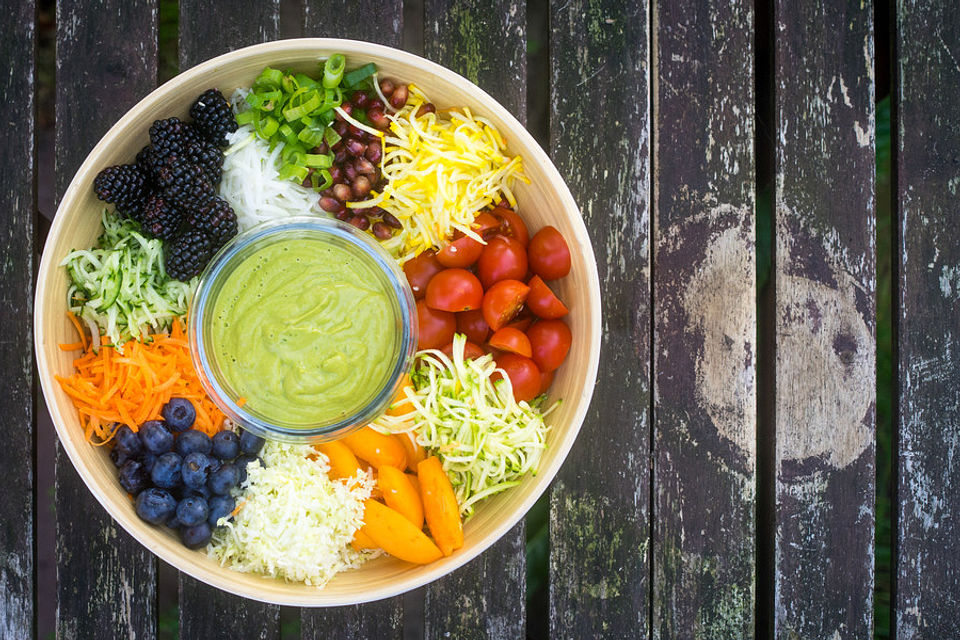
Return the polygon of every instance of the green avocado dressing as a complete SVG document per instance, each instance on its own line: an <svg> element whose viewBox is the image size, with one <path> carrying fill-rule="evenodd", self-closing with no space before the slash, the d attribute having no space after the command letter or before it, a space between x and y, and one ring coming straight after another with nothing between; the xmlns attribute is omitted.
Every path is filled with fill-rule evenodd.
<svg viewBox="0 0 960 640"><path fill-rule="evenodd" d="M306 427L343 418L365 406L385 383L392 370L399 337L387 288L378 275L374 263L343 247L308 238L282 239L253 252L228 275L213 305L211 340L213 356L233 397L246 399L245 409L268 420L296 427Z"/></svg>

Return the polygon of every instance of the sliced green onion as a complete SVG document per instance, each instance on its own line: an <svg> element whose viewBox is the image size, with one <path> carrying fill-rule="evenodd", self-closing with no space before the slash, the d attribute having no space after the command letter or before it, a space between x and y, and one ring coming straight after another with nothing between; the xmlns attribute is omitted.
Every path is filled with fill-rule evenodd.
<svg viewBox="0 0 960 640"><path fill-rule="evenodd" d="M307 178L309 171L306 167L300 166L293 164L284 164L278 172L278 177L282 179L293 179L299 182L301 182Z"/></svg>
<svg viewBox="0 0 960 640"><path fill-rule="evenodd" d="M305 154L305 166L312 168L323 169L331 167L333 162L333 154Z"/></svg>
<svg viewBox="0 0 960 640"><path fill-rule="evenodd" d="M369 63L346 74L343 78L343 85L349 88L354 88L361 82L372 76L377 70L376 65L372 63Z"/></svg>
<svg viewBox="0 0 960 640"><path fill-rule="evenodd" d="M341 141L342 137L332 128L328 127L324 129L324 140L331 149L335 144Z"/></svg>
<svg viewBox="0 0 960 640"><path fill-rule="evenodd" d="M279 70L266 67L258 77L254 84L254 88L262 88L275 89L281 86L283 78L283 73Z"/></svg>
<svg viewBox="0 0 960 640"><path fill-rule="evenodd" d="M308 127L304 127L298 135L298 139L310 148L319 146L324 139L324 129Z"/></svg>
<svg viewBox="0 0 960 640"><path fill-rule="evenodd" d="M321 191L330 187L331 187L333 183L330 171L326 169L320 169L312 174L311 178L314 190ZM322 178L322 182L318 184L317 178L318 176Z"/></svg>
<svg viewBox="0 0 960 640"><path fill-rule="evenodd" d="M253 122L256 116L257 111L250 109L236 114L236 118L238 125L242 126L249 123Z"/></svg>
<svg viewBox="0 0 960 640"><path fill-rule="evenodd" d="M342 78L344 73L346 62L345 56L339 53L333 55L327 59L324 65L324 73L322 83L325 88L333 88L340 84Z"/></svg>
<svg viewBox="0 0 960 640"><path fill-rule="evenodd" d="M289 122L295 121L307 115L322 105L322 101L317 91L311 91L302 95L306 97L296 106L290 106L283 110L284 118ZM292 105L296 102L293 97L288 101L288 105Z"/></svg>

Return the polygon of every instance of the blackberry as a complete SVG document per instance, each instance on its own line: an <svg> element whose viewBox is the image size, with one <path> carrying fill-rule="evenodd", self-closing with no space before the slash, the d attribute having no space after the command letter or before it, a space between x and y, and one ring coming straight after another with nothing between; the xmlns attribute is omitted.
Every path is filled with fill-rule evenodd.
<svg viewBox="0 0 960 640"><path fill-rule="evenodd" d="M226 201L219 197L212 197L198 209L191 210L187 215L187 221L191 228L204 232L210 237L214 250L219 249L238 232L237 218L231 206Z"/></svg>
<svg viewBox="0 0 960 640"><path fill-rule="evenodd" d="M137 165L126 164L109 167L101 171L94 180L94 190L98 198L109 203L113 203L118 210L136 219L148 194L149 187L146 175Z"/></svg>
<svg viewBox="0 0 960 640"><path fill-rule="evenodd" d="M193 277L199 274L210 258L212 247L210 239L204 233L197 231L187 231L168 244L165 263L167 273L170 277L187 283Z"/></svg>
<svg viewBox="0 0 960 640"><path fill-rule="evenodd" d="M156 182L158 187L162 189L164 194L173 204L189 211L198 208L214 195L214 188L201 167L180 156L172 155L166 161L158 173Z"/></svg>
<svg viewBox="0 0 960 640"><path fill-rule="evenodd" d="M222 151L205 140L197 140L187 141L180 154L193 164L200 166L204 171L211 184L215 186L219 184L222 176L222 168L224 157Z"/></svg>
<svg viewBox="0 0 960 640"><path fill-rule="evenodd" d="M219 146L227 146L226 135L237 130L237 123L229 103L218 89L209 89L198 97L190 109L190 116L195 120L195 125L204 136L212 143Z"/></svg>
<svg viewBox="0 0 960 640"><path fill-rule="evenodd" d="M137 163L152 180L157 181L159 172L170 158L175 155L184 155L184 151L190 144L204 144L203 136L191 125L174 117L155 121L149 130L151 144L143 148L137 155Z"/></svg>
<svg viewBox="0 0 960 640"><path fill-rule="evenodd" d="M176 236L183 221L183 215L180 209L174 206L169 199L161 195L154 195L149 198L144 206L140 221L143 231L153 237L169 240Z"/></svg>

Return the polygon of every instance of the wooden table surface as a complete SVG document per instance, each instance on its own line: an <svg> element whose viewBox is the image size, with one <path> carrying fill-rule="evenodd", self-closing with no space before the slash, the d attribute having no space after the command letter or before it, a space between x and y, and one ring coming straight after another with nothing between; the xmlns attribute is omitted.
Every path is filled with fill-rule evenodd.
<svg viewBox="0 0 960 640"><path fill-rule="evenodd" d="M875 554L877 219L875 152L875 40L892 42L893 85L893 216L894 409L893 630L896 638L960 638L960 231L960 14L937 0L899 0L888 17L870 2L671 0L608 1L423 0L423 4L364 0L180 0L179 68L246 45L296 35L365 39L411 50L461 73L488 91L521 120L543 112L544 143L580 206L598 257L604 307L603 353L592 407L578 441L549 493L549 601L527 605L523 522L472 564L412 594L353 608L288 610L305 638L522 638L537 629L557 638L867 638L873 636ZM3 499L0 504L0 638L36 635L38 610L56 606L56 635L65 638L157 637L159 560L113 523L60 452L56 461L56 603L38 601L36 417L39 398L32 353L32 278L43 235L36 214L36 6L29 0L8 5L0 28L6 125L0 135L0 328ZM61 1L56 11L55 181L58 200L86 154L118 117L156 86L158 75L158 3L150 0ZM236 598L180 575L179 633L182 638L280 638L281 608Z"/></svg>

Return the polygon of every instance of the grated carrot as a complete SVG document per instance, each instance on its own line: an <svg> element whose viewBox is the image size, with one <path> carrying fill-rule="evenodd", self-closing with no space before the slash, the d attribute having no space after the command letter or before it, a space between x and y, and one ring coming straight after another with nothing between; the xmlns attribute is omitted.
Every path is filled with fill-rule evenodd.
<svg viewBox="0 0 960 640"><path fill-rule="evenodd" d="M120 424L125 424L136 432L141 424L149 420L161 419L160 409L174 396L192 400L198 416L193 427L212 436L223 428L224 415L205 393L194 368L180 322L174 322L170 335L156 333L147 344L132 340L123 345L123 356L118 356L113 346L103 345L95 354L83 335L81 326L75 318L71 318L81 335L81 344L61 345L65 351L69 347L84 348L84 354L74 360L75 373L68 377L55 376L63 389L70 397L78 410L87 440L96 445L102 445L111 440Z"/></svg>

